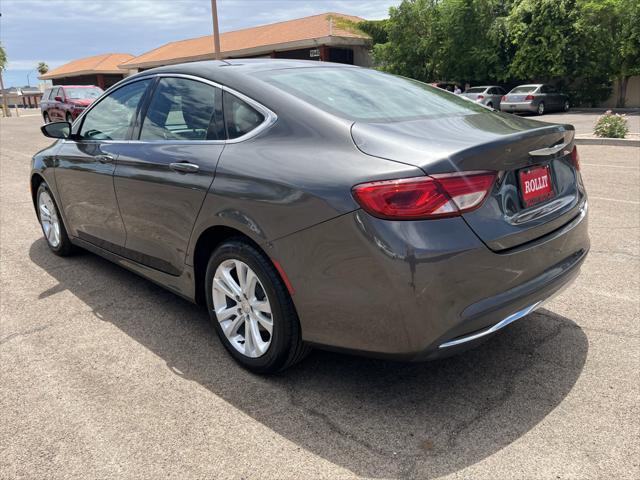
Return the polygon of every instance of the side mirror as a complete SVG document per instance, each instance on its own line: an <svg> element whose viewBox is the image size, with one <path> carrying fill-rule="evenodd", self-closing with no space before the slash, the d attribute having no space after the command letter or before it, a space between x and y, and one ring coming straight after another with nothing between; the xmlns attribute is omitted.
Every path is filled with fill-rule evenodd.
<svg viewBox="0 0 640 480"><path fill-rule="evenodd" d="M50 123L41 126L41 130L43 134L47 137L59 139L64 139L69 137L71 133L71 124L67 122L56 122Z"/></svg>
<svg viewBox="0 0 640 480"><path fill-rule="evenodd" d="M55 96L54 100L58 102L63 102L63 100L61 96Z"/></svg>

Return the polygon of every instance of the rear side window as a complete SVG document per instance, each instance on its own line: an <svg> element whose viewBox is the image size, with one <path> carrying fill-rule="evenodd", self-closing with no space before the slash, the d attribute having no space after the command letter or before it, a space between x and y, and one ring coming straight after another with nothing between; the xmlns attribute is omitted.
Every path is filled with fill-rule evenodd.
<svg viewBox="0 0 640 480"><path fill-rule="evenodd" d="M485 91L485 87L473 87L466 90L465 93L482 93Z"/></svg>
<svg viewBox="0 0 640 480"><path fill-rule="evenodd" d="M160 78L146 113L140 134L140 139L148 141L169 140L207 140L218 139L218 129L216 125L219 120L216 110L221 90L213 86L198 81L181 78Z"/></svg>
<svg viewBox="0 0 640 480"><path fill-rule="evenodd" d="M224 114L228 139L234 139L247 134L264 122L265 118L261 113L245 102L232 94L224 91Z"/></svg>
<svg viewBox="0 0 640 480"><path fill-rule="evenodd" d="M513 89L510 93L515 94L527 93L531 93L535 91L538 87L534 85L535 86L520 86Z"/></svg>
<svg viewBox="0 0 640 480"><path fill-rule="evenodd" d="M143 80L128 84L116 90L104 98L85 115L80 133L81 139L94 140L126 140L132 120L145 91L149 84L150 80Z"/></svg>
<svg viewBox="0 0 640 480"><path fill-rule="evenodd" d="M417 81L372 70L349 67L320 67L316 68L295 68L269 71L261 74L263 80L322 109L351 120L374 121L395 121L474 113L491 114L487 109L461 97Z"/></svg>

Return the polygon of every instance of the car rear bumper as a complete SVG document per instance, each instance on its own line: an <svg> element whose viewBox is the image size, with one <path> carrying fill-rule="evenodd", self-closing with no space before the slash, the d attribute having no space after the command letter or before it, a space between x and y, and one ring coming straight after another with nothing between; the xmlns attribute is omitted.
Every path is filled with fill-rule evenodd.
<svg viewBox="0 0 640 480"><path fill-rule="evenodd" d="M536 112L538 107L538 103L533 101L527 102L508 102L502 101L500 104L500 110L504 112Z"/></svg>
<svg viewBox="0 0 640 480"><path fill-rule="evenodd" d="M273 242L270 254L281 264L295 290L293 300L300 318L304 340L323 347L403 360L424 360L452 354L481 342L503 327L539 307L546 300L570 284L576 277L589 249L587 229L587 209L586 202L579 214L563 227L531 242L500 253L493 252L484 245L461 218L400 222L379 220L360 210Z"/></svg>

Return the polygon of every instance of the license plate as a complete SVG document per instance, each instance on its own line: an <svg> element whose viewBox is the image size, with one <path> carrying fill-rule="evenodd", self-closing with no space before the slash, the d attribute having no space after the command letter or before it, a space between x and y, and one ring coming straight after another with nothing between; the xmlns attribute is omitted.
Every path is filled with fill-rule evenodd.
<svg viewBox="0 0 640 480"><path fill-rule="evenodd" d="M519 174L521 193L524 204L527 207L540 203L551 198L555 195L552 184L551 178L551 174L549 166L537 166L525 170L521 170Z"/></svg>

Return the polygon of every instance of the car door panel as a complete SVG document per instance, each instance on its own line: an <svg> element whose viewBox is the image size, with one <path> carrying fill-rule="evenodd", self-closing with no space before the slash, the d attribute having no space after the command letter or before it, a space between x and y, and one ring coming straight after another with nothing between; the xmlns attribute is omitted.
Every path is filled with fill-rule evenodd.
<svg viewBox="0 0 640 480"><path fill-rule="evenodd" d="M116 161L123 144L101 144L97 142L86 142L64 141L58 151L55 175L59 193L71 235L112 250L114 246L124 246L126 235L123 223L118 210L113 184L113 175Z"/></svg>
<svg viewBox="0 0 640 480"><path fill-rule="evenodd" d="M216 86L191 78L160 76L135 128L134 135L138 140L131 142L125 154L120 155L114 175L114 185L121 213L127 233L126 248L129 255L141 263L173 275L179 275L185 267L185 259L191 233L208 190L212 184L218 160L224 147L222 124L222 91Z"/></svg>
<svg viewBox="0 0 640 480"><path fill-rule="evenodd" d="M115 190L121 213L127 232L126 248L127 256L141 263L173 275L179 275L184 267L185 256L192 230L207 192L213 181L216 166L224 145L207 143L174 143L134 142L119 156L114 178ZM194 165L199 168L193 172L172 170L173 163Z"/></svg>
<svg viewBox="0 0 640 480"><path fill-rule="evenodd" d="M63 141L56 155L56 182L70 234L108 250L120 253L125 244L126 232L119 210L113 183L113 175L119 157L128 144L133 120L150 81L146 80L131 83L116 90L96 104L83 118L82 124L69 139Z"/></svg>

